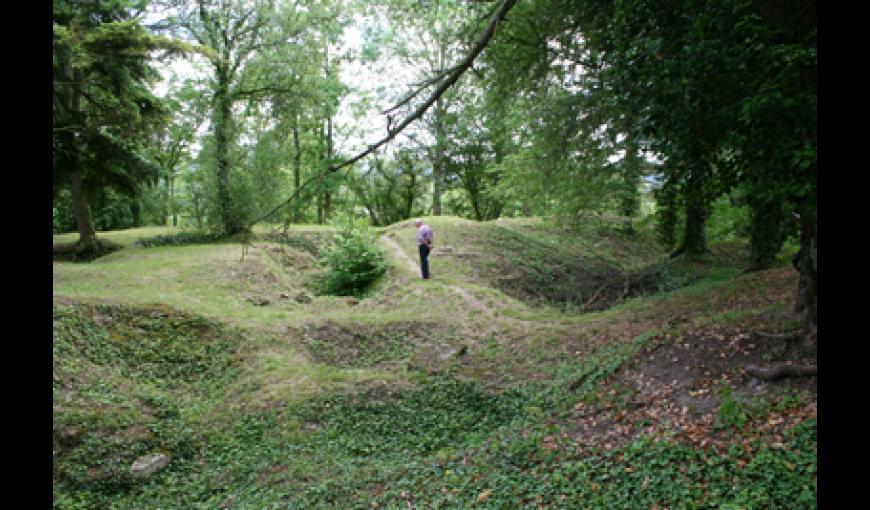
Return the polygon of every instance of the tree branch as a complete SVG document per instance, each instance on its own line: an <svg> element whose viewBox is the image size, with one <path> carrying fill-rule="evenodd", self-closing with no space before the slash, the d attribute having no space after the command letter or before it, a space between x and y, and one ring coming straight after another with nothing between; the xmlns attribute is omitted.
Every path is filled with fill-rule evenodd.
<svg viewBox="0 0 870 510"><path fill-rule="evenodd" d="M454 84L467 69L471 67L475 59L484 49L494 34L496 28L502 21L517 0L503 0L500 6L491 19L486 29L470 52L460 63L453 67L454 71L450 75L433 93L428 100L394 129L384 138L369 146L366 150L355 156L338 164L331 165L325 170L307 181L285 201L265 215L250 223L249 227L270 216L282 208L292 200L296 198L307 185L356 162L371 154L383 145L391 140L409 125L423 115L444 93L450 87Z"/></svg>
<svg viewBox="0 0 870 510"><path fill-rule="evenodd" d="M389 114L407 103L425 89L430 86L442 80L456 70L458 66L453 67L442 71L437 75L422 82L415 84L418 88L407 95L395 105L381 112L383 114Z"/></svg>

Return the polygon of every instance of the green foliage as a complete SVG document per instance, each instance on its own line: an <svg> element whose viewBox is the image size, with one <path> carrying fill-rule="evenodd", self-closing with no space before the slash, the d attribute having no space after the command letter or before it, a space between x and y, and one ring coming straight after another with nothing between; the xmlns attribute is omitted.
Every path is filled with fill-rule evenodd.
<svg viewBox="0 0 870 510"><path fill-rule="evenodd" d="M325 294L361 296L371 283L386 271L388 264L375 241L377 235L365 219L360 219L347 215L338 215L332 224L338 229L330 244L324 249L323 260L327 270L323 280L322 289Z"/></svg>
<svg viewBox="0 0 870 510"><path fill-rule="evenodd" d="M777 200L773 201L767 200L751 199L749 203L751 212L750 217L750 270L757 270L767 269L773 266L787 236L796 230L797 222L791 220L789 206Z"/></svg>
<svg viewBox="0 0 870 510"><path fill-rule="evenodd" d="M422 388L401 393L385 401L379 398L376 392L357 396L313 401L307 404L300 413L300 419L322 425L321 444L326 448L339 450L348 455L372 456L379 457L413 454L418 455L481 441L485 434L510 422L513 418L523 416L526 399L520 391L509 391L496 396L484 392L476 384L435 377L429 380Z"/></svg>
<svg viewBox="0 0 870 510"><path fill-rule="evenodd" d="M711 211L705 225L707 239L712 243L745 239L749 238L750 228L750 210L746 205L741 203L739 196L733 193L728 195L724 195L715 200L711 205Z"/></svg>
<svg viewBox="0 0 870 510"><path fill-rule="evenodd" d="M374 225L387 225L420 215L424 212L423 195L429 181L424 174L424 165L419 156L407 150L401 150L394 161L385 161L379 158L372 158L370 165L363 173L353 175L349 180L350 188L365 208Z"/></svg>
<svg viewBox="0 0 870 510"><path fill-rule="evenodd" d="M152 52L159 50L184 51L187 45L153 36L141 25L134 12L142 7L139 2L128 1L110 2L75 2L58 0L53 5L53 146L55 191L75 180L81 183L81 189L73 188L72 201L86 208L90 198L110 187L117 193L136 199L141 184L156 182L158 167L150 158L145 147L148 138L167 118L168 113L161 101L148 89L160 77L151 64ZM83 218L79 230L85 237L91 233L95 225Z"/></svg>
<svg viewBox="0 0 870 510"><path fill-rule="evenodd" d="M70 192L67 188L61 188L55 195L53 201L53 213L52 217L53 233L57 234L75 231L77 227L75 217L73 211Z"/></svg>
<svg viewBox="0 0 870 510"><path fill-rule="evenodd" d="M146 312L95 304L92 308L85 306L70 309L56 308L54 313L56 321L66 326L55 332L55 355L77 352L90 363L117 368L124 377L145 377L158 384L172 386L214 376L227 368L232 360L232 348L237 339L224 334L222 326L212 321L175 313L171 315L158 309ZM92 319L82 318L85 312L105 315L110 318L106 326L97 326Z"/></svg>
<svg viewBox="0 0 870 510"><path fill-rule="evenodd" d="M216 322L158 308L136 309L103 305L55 306L53 313L53 386L55 399L54 422L54 486L55 506L61 508L83 508L106 507L113 498L124 498L145 483L131 475L129 467L138 456L157 451L168 453L174 465L182 464L196 455L204 445L197 414L204 403L216 398L234 375L234 353L240 337Z"/></svg>
<svg viewBox="0 0 870 510"><path fill-rule="evenodd" d="M735 427L740 428L744 426L749 418L749 415L745 403L733 397L732 391L730 386L724 386L717 392L720 399L720 405L717 412L718 426L723 427Z"/></svg>

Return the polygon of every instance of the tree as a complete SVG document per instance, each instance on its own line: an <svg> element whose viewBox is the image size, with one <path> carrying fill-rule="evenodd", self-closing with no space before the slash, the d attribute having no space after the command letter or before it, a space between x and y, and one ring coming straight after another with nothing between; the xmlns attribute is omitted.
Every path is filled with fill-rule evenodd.
<svg viewBox="0 0 870 510"><path fill-rule="evenodd" d="M229 235L244 231L246 219L240 215L241 205L235 204L230 188L231 159L230 153L237 136L236 118L233 109L238 102L246 101L250 104L271 99L279 95L294 95L297 91L296 86L303 75L295 64L295 53L304 54L311 49L308 45L313 28L319 23L334 19L337 15L335 6L319 2L281 3L277 5L274 0L220 0L216 1L200 0L194 3L177 0L163 2L167 17L159 26L190 37L200 45L211 49L208 60L212 73L212 106L211 125L214 141L214 158L221 226L224 233ZM300 58L303 67L306 59Z"/></svg>
<svg viewBox="0 0 870 510"><path fill-rule="evenodd" d="M171 91L165 102L172 115L170 122L157 131L152 148L152 158L160 167L160 176L166 185L164 212L161 224L165 224L167 216L172 216L172 226L178 226L178 210L175 198L175 182L179 165L190 158L190 150L199 128L205 121L207 104L203 101L202 90L189 81Z"/></svg>
<svg viewBox="0 0 870 510"><path fill-rule="evenodd" d="M419 82L413 85L414 89L399 100L393 108L388 109L385 113L393 115L405 108L411 107L420 92L446 79L454 68L449 67L463 51L467 51L465 40L473 25L468 21L477 19L480 14L479 8L472 4L457 4L438 2L428 6L417 4L411 5L401 2L386 2L390 9L392 36L386 46L392 52L402 57L405 63L415 68L419 76ZM442 215L442 198L448 178L447 174L450 130L455 124L459 84L435 99L431 113L423 118L427 137L432 142L426 142L432 169L432 215Z"/></svg>
<svg viewBox="0 0 870 510"><path fill-rule="evenodd" d="M496 7L490 16L488 24L466 56L453 66L442 76L437 79L438 86L422 104L392 127L392 123L388 124L388 134L380 140L370 145L366 149L352 157L330 165L324 170L306 181L286 200L276 207L249 224L250 225L269 217L277 211L298 198L304 189L313 183L318 182L334 174L343 168L350 166L376 151L385 144L394 138L412 123L422 117L429 108L468 70L495 34L496 28L500 25L514 5L516 0L503 0Z"/></svg>
<svg viewBox="0 0 870 510"><path fill-rule="evenodd" d="M682 240L674 253L699 253L705 250L704 223L712 200L740 184L747 193L747 200L753 210L753 268L765 268L781 245L783 224L789 218L777 204L784 205L800 216L801 248L802 302L808 303L809 321L814 324L816 167L816 6L813 0L708 0L695 2L632 0L613 2L542 0L521 5L521 14L505 27L504 43L488 53L494 72L517 90L526 91L543 81L556 64L581 69L571 88L578 96L591 95L612 114L631 112L627 130L648 141L650 149L664 161L662 198L666 201L664 237L670 242L676 209L680 203L685 214ZM589 124L585 107L581 124Z"/></svg>
<svg viewBox="0 0 870 510"><path fill-rule="evenodd" d="M423 172L423 162L410 150L406 149L398 152L395 159L388 162L376 157L371 159L367 169L352 177L349 181L350 187L367 212L373 225L388 225L420 214L424 211L421 200L427 181Z"/></svg>
<svg viewBox="0 0 870 510"><path fill-rule="evenodd" d="M144 144L148 136L166 120L166 110L147 87L159 77L151 65L152 52L162 49L173 52L189 49L185 45L150 35L138 21L146 3L133 1L101 2L82 2L67 0L55 0L53 11L53 148L55 193L68 182L79 238L76 249L89 250L97 248L96 232L88 200L90 194L109 186L130 197L137 195L139 182L156 180L157 168L145 155Z"/></svg>

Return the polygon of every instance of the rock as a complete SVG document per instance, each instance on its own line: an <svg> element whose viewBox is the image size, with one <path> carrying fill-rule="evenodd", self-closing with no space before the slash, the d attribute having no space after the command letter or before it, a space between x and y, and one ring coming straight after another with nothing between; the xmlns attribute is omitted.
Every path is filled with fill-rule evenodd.
<svg viewBox="0 0 870 510"><path fill-rule="evenodd" d="M168 455L160 453L154 453L136 459L130 468L130 470L133 476L139 478L145 478L149 476L159 469L165 466L169 463L170 459Z"/></svg>
<svg viewBox="0 0 870 510"><path fill-rule="evenodd" d="M295 301L299 303L306 304L308 304L312 302L312 300L308 295L303 292L301 292L295 297Z"/></svg>
<svg viewBox="0 0 870 510"><path fill-rule="evenodd" d="M270 304L270 300L261 296L252 296L248 298L248 302L249 301L258 306L264 306Z"/></svg>
<svg viewBox="0 0 870 510"><path fill-rule="evenodd" d="M70 447L74 447L81 443L82 429L74 426L72 427L64 428L56 432L55 437L60 446L68 448Z"/></svg>
<svg viewBox="0 0 870 510"><path fill-rule="evenodd" d="M282 299L289 299L289 294L284 293L280 293L279 296Z"/></svg>

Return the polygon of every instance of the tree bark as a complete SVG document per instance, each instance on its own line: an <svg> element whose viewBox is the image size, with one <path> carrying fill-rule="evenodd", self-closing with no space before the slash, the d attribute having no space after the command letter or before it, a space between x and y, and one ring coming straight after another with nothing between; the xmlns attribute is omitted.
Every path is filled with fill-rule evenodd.
<svg viewBox="0 0 870 510"><path fill-rule="evenodd" d="M694 255L705 253L707 249L705 231L705 223L708 212L707 207L704 172L703 168L697 168L692 170L687 180L685 193L686 205L686 222L682 245L676 252Z"/></svg>
<svg viewBox="0 0 870 510"><path fill-rule="evenodd" d="M433 199L432 214L435 216L441 216L441 198L443 190L444 174L444 160L446 148L446 136L444 122L444 117L445 109L443 100L440 96L435 103L434 115L436 136L436 143L435 156L433 164ZM443 37L441 36L439 46L439 68L443 70L445 63L445 53Z"/></svg>
<svg viewBox="0 0 870 510"><path fill-rule="evenodd" d="M137 228L141 227L141 208L140 201L138 196L131 197L130 207L133 223L133 227Z"/></svg>
<svg viewBox="0 0 870 510"><path fill-rule="evenodd" d="M317 224L322 225L324 222L323 211L324 213L323 200L323 193L318 194L317 201Z"/></svg>
<svg viewBox="0 0 870 510"><path fill-rule="evenodd" d="M333 133L332 118L328 115L327 120L326 149L326 159L328 163L331 163L333 156L333 139L332 141ZM324 216L327 221L331 218L332 212L332 197L331 190L327 188L324 192Z"/></svg>
<svg viewBox="0 0 870 510"><path fill-rule="evenodd" d="M80 168L76 168L70 173L71 195L74 213L80 237L78 241L79 246L84 248L96 245L96 235L90 210L86 197L82 182L82 172ZM71 164L78 165L77 158L73 156L69 159Z"/></svg>
<svg viewBox="0 0 870 510"><path fill-rule="evenodd" d="M404 213L403 215L405 219L410 218L413 212L414 195L416 183L416 175L413 170L413 167L409 167L409 184L406 191L405 198L405 202Z"/></svg>
<svg viewBox="0 0 870 510"><path fill-rule="evenodd" d="M796 312L803 314L803 322L806 330L811 331L817 327L817 253L816 222L809 207L805 207L800 219L801 227L801 243L798 259L798 269L800 273L798 291L798 298L796 304Z"/></svg>
<svg viewBox="0 0 870 510"><path fill-rule="evenodd" d="M77 244L83 248L89 248L96 245L96 234L83 183L83 173L77 147L75 141L76 133L71 131L64 134L67 138L67 146L72 151L65 157L65 162L68 167L70 182L72 206L80 237ZM69 111L75 116L80 115L82 94L79 74L73 69L70 56L65 66L66 74L72 85L69 103Z"/></svg>
<svg viewBox="0 0 870 510"><path fill-rule="evenodd" d="M173 172L169 177L169 202L171 210L172 218L172 226L176 228L178 221L178 215L176 206L174 198L174 181L175 177Z"/></svg>
<svg viewBox="0 0 870 510"><path fill-rule="evenodd" d="M299 133L299 124L298 113L294 113L292 127L294 150L294 165L293 169L294 177L294 194L296 195L300 192L301 182L301 149ZM298 202L293 205L293 221L297 224L301 222L301 208Z"/></svg>
<svg viewBox="0 0 870 510"><path fill-rule="evenodd" d="M786 219L781 200L762 199L750 200L751 213L750 236L750 264L749 271L758 271L772 267L785 240L786 231L784 227Z"/></svg>
<svg viewBox="0 0 870 510"><path fill-rule="evenodd" d="M229 174L230 170L229 153L229 124L231 120L231 101L229 87L229 79L228 70L223 66L218 66L217 71L217 88L215 97L216 111L214 126L218 184L218 196L221 209L221 216L224 234L229 235L236 234L241 230L241 226L236 219L233 211L232 202L229 186Z"/></svg>
<svg viewBox="0 0 870 510"><path fill-rule="evenodd" d="M167 221L171 213L170 212L171 207L170 203L172 194L170 177L168 175L164 177L164 181L166 186L166 197L162 206L160 213L160 225L162 226L167 224Z"/></svg>
<svg viewBox="0 0 870 510"><path fill-rule="evenodd" d="M435 110L436 136L436 144L435 157L433 163L433 197L432 214L436 216L441 215L441 198L443 190L444 174L443 170L444 166L444 133L442 108L442 103L440 99L436 104Z"/></svg>

